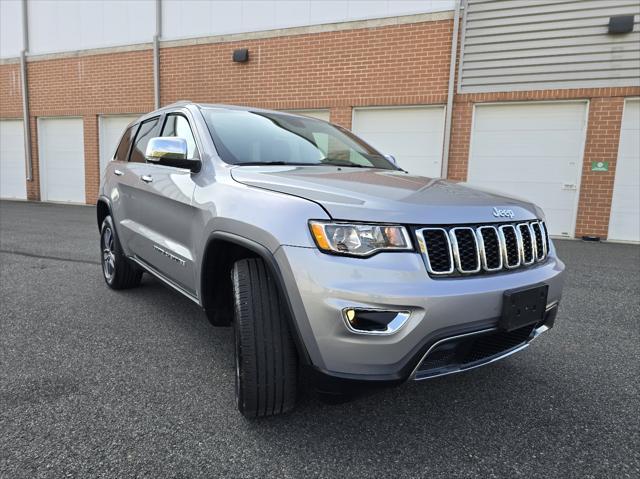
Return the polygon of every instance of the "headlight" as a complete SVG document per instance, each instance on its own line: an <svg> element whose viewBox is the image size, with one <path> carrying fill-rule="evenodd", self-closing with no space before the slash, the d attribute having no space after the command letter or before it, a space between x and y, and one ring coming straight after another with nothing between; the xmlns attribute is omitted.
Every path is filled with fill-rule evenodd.
<svg viewBox="0 0 640 479"><path fill-rule="evenodd" d="M310 228L317 245L323 251L332 253L361 256L368 256L378 251L401 250L411 250L412 248L407 229L401 226L387 225L374 225L339 223L332 223L316 221L310 221Z"/></svg>

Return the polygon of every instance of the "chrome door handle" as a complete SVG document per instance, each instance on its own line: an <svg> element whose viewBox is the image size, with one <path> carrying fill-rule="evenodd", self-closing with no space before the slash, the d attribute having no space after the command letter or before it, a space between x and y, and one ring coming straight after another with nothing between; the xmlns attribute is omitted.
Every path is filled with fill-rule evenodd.
<svg viewBox="0 0 640 479"><path fill-rule="evenodd" d="M139 178L146 183L151 183L153 180L152 176L150 175L143 175Z"/></svg>
<svg viewBox="0 0 640 479"><path fill-rule="evenodd" d="M125 173L118 169L115 169L114 172L115 175L118 176L123 176L124 174Z"/></svg>

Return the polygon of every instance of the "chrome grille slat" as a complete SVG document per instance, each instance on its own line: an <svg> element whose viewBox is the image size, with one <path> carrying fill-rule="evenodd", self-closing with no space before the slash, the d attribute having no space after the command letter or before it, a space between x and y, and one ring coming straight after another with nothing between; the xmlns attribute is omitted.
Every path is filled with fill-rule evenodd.
<svg viewBox="0 0 640 479"><path fill-rule="evenodd" d="M489 272L502 270L503 266L503 258L501 251L500 237L496 228L492 226L482 226L477 229L477 237L482 265L484 270ZM487 251L488 247L497 251L492 251L492 257L497 258L497 266L492 266L495 262L488 259L489 255ZM490 245L485 245L485 242L494 244ZM487 236L483 233L488 231Z"/></svg>
<svg viewBox="0 0 640 479"><path fill-rule="evenodd" d="M531 223L531 227L534 232L534 240L536 244L536 260L541 261L546 257L547 253L547 245L546 230L543 222L537 221Z"/></svg>
<svg viewBox="0 0 640 479"><path fill-rule="evenodd" d="M544 222L535 220L516 223L510 223L491 225L439 227L428 227L415 230L422 255L429 274L434 276L471 275L483 272L489 273L515 269L530 266L545 260L548 254L549 237Z"/></svg>
<svg viewBox="0 0 640 479"><path fill-rule="evenodd" d="M446 275L451 274L455 271L451 246L447 230L440 228L425 228L417 231L418 242L425 261L428 272L435 275ZM429 236L434 234L440 236L444 245L437 245L438 251L434 251L426 244L431 242ZM444 254L448 255L448 267L445 267L445 262L440 260L439 256ZM444 248L446 252L439 251Z"/></svg>
<svg viewBox="0 0 640 479"><path fill-rule="evenodd" d="M499 229L502 246L503 261L507 269L514 269L520 266L522 254L521 253L521 241L518 242L519 234L513 225L501 225Z"/></svg>
<svg viewBox="0 0 640 479"><path fill-rule="evenodd" d="M473 228L467 227L452 228L449 232L456 269L463 274L468 274L480 272L480 259L478 251L478 243L476 234ZM459 241L467 241L470 237L473 243L472 249L467 245L462 249L466 250L461 252ZM467 239L464 238L464 233L467 233Z"/></svg>
<svg viewBox="0 0 640 479"><path fill-rule="evenodd" d="M521 258L522 264L527 265L533 264L535 260L533 243L533 239L531 234L530 227L528 223L521 223L517 225L517 230L519 234L522 245L521 251L522 253Z"/></svg>

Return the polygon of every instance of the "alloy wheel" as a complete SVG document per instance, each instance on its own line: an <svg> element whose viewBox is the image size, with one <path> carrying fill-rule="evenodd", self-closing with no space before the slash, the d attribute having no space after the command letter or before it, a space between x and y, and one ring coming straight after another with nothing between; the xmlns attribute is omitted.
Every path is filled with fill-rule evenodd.
<svg viewBox="0 0 640 479"><path fill-rule="evenodd" d="M102 241L102 260L103 272L107 281L111 282L115 274L115 269L114 236L110 227L106 227L103 232Z"/></svg>

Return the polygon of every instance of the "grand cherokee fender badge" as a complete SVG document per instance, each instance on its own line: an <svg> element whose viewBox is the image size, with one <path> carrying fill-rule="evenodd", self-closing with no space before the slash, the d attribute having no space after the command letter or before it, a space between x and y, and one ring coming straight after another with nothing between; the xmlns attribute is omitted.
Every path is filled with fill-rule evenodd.
<svg viewBox="0 0 640 479"><path fill-rule="evenodd" d="M501 209L494 207L492 213L494 217L506 217L513 218L514 214L513 210L509 209Z"/></svg>
<svg viewBox="0 0 640 479"><path fill-rule="evenodd" d="M155 250L166 257L181 265L181 266L185 266L186 262L186 261L172 254L161 248L156 245L153 245L154 250Z"/></svg>

